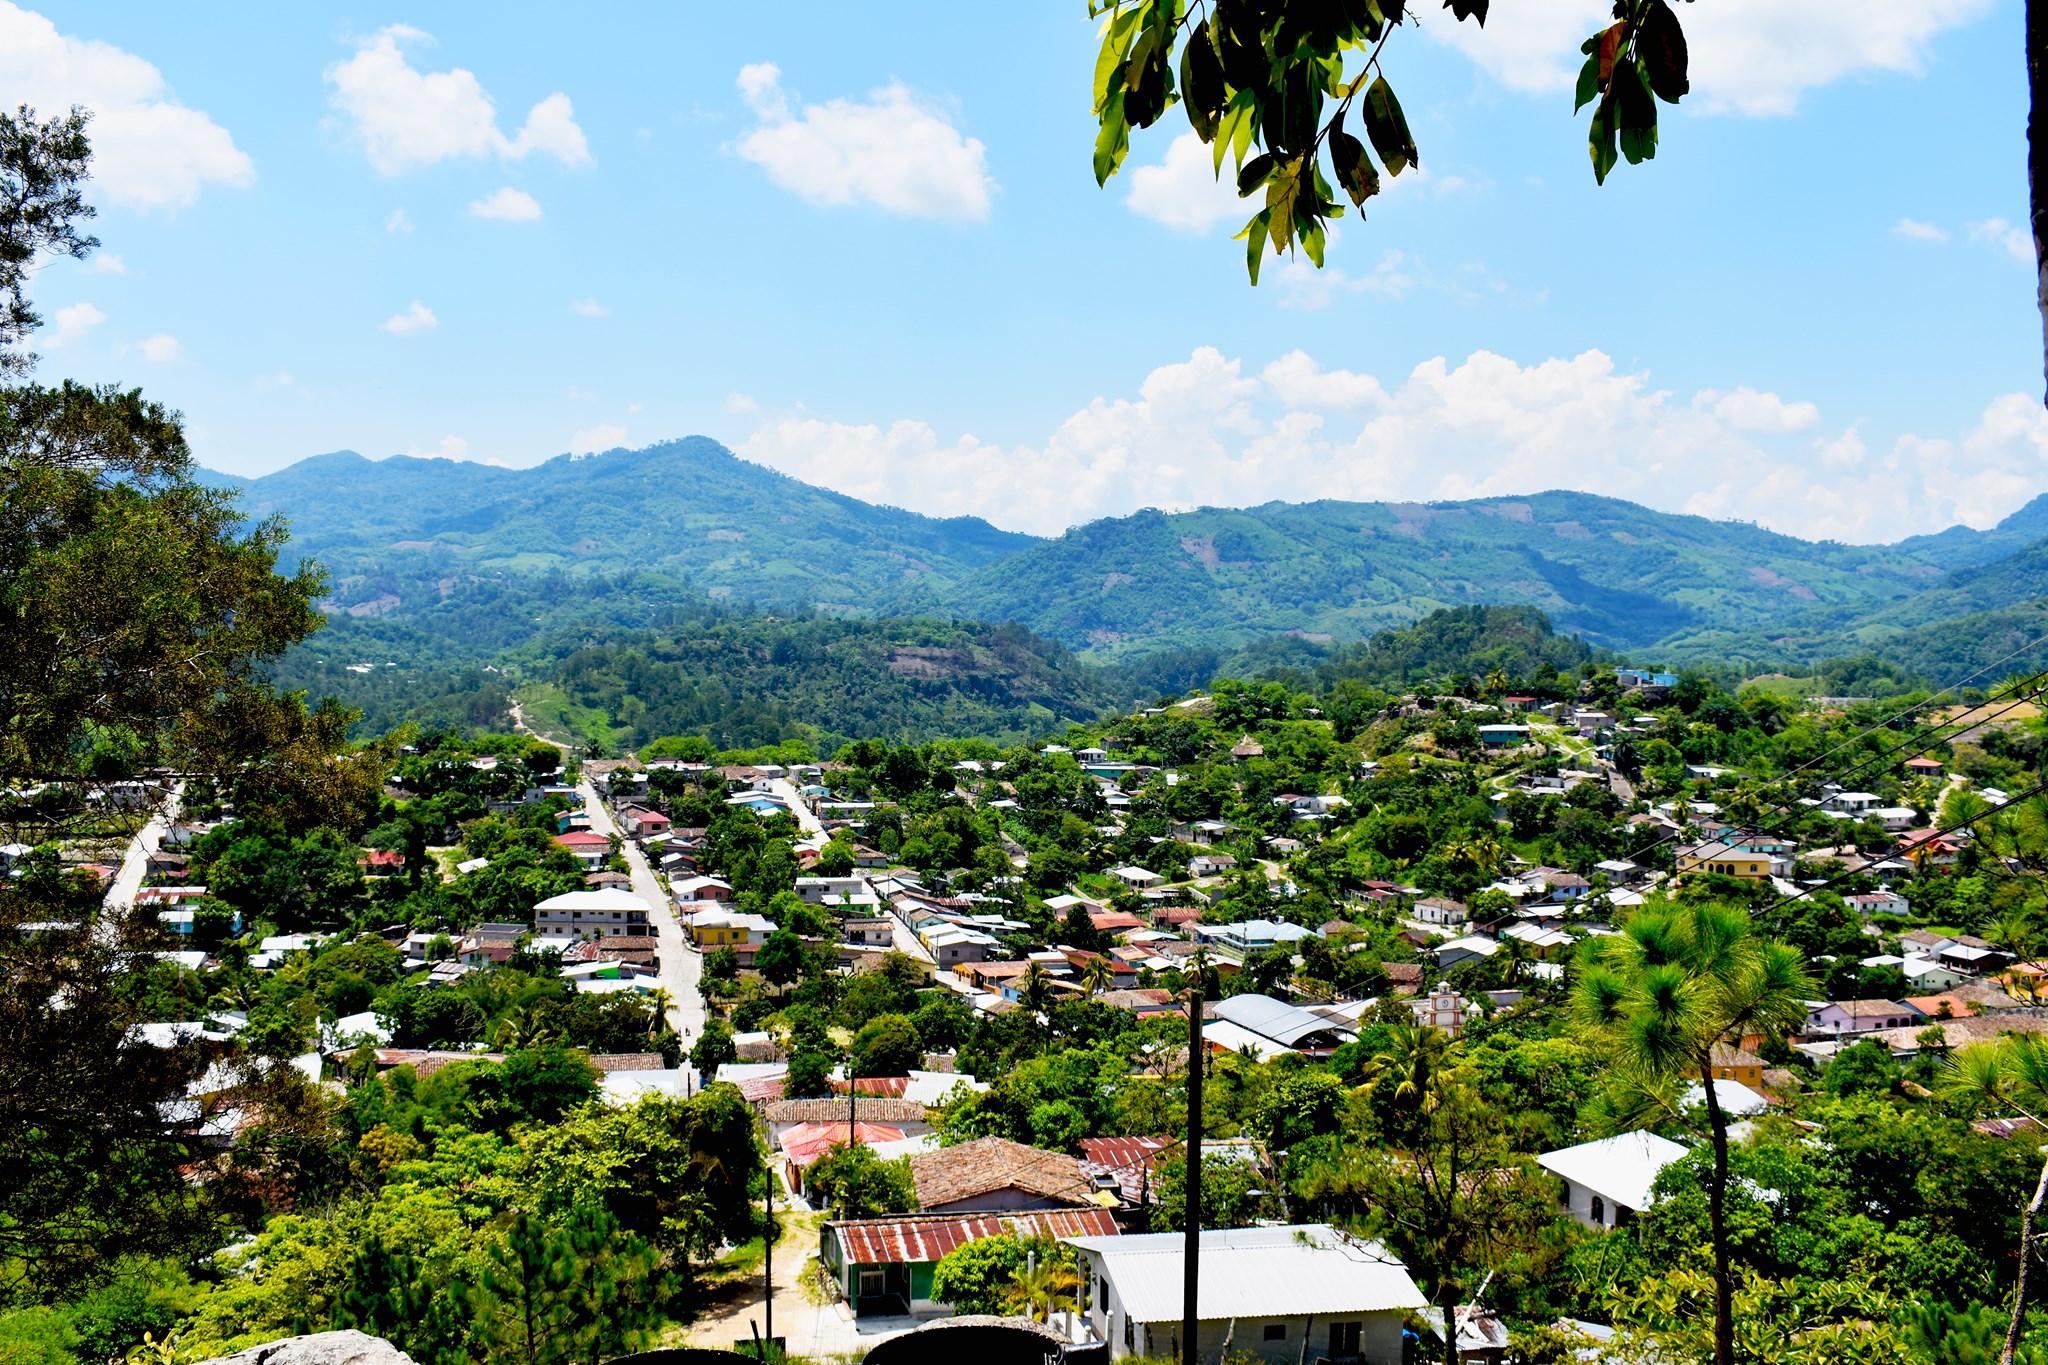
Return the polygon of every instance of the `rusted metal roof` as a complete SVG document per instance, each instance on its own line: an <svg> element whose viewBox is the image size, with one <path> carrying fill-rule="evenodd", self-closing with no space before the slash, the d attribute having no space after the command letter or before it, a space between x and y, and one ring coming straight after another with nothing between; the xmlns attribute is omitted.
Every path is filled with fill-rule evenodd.
<svg viewBox="0 0 2048 1365"><path fill-rule="evenodd" d="M1043 1236L1053 1238L1118 1235L1119 1230L1112 1214L1103 1208L980 1214L907 1216L827 1222L824 1226L838 1239L841 1264L929 1263L937 1261L947 1253L972 1241L1005 1234Z"/></svg>

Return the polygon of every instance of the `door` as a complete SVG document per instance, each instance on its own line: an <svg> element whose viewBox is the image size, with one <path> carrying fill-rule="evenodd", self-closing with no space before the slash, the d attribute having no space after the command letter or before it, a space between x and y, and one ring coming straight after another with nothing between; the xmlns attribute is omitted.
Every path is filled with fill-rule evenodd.
<svg viewBox="0 0 2048 1365"><path fill-rule="evenodd" d="M1329 1328L1329 1346L1328 1355L1333 1359L1354 1359L1359 1356L1361 1347L1362 1325L1359 1321L1332 1323Z"/></svg>

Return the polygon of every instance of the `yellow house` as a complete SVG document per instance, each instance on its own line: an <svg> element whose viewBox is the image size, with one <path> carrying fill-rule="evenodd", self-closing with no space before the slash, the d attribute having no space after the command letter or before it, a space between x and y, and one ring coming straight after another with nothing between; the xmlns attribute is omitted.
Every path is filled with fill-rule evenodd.
<svg viewBox="0 0 2048 1365"><path fill-rule="evenodd" d="M694 942L699 948L709 949L758 943L775 930L776 925L765 917L721 908L708 908L689 915L689 931Z"/></svg>
<svg viewBox="0 0 2048 1365"><path fill-rule="evenodd" d="M1675 866L1678 874L1701 872L1756 879L1768 879L1772 874L1772 859L1771 855L1733 847L1716 839L1681 846L1675 853Z"/></svg>

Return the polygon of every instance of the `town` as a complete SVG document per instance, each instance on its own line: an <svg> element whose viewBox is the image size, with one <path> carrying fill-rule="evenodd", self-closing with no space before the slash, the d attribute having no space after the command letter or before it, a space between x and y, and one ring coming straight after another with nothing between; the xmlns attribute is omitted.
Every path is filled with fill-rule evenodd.
<svg viewBox="0 0 2048 1365"><path fill-rule="evenodd" d="M204 1053L176 1101L203 1180L219 1186L244 1235L136 1306L203 1356L325 1321L380 1333L424 1361L456 1358L478 1329L453 1308L528 1192L557 1219L589 1218L627 1268L592 1307L629 1340L733 1346L761 1333L792 1358L840 1361L964 1314L1026 1316L1065 1348L1119 1359L1181 1356L1183 1232L1200 1210L1200 1358L1493 1361L1688 1342L1713 1325L1704 1272L1716 1159L1746 1318L1798 1313L1850 1355L1885 1340L2000 1339L2039 1128L2014 1090L1964 1082L2047 1033L2035 684L1877 700L1728 691L1699 676L1590 665L1579 675L1460 677L1404 694L1225 681L1021 748L968 740L719 754L695 736L655 741L630 758L591 759L531 734L400 735L357 756L389 767L344 823L318 823L198 779L135 779L94 794L148 822L118 857L87 840L0 849L17 875L114 908L147 951L131 990L151 1016L131 1032L156 1050ZM1700 1022L1653 1066L1587 1010L1588 990L1698 922L1789 954L1788 974L1746 1012ZM76 794L57 787L14 794L54 810Z"/></svg>

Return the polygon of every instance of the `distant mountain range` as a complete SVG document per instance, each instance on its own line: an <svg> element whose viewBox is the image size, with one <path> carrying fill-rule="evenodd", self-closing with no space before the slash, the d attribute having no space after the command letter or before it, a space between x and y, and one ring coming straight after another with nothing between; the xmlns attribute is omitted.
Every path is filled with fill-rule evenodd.
<svg viewBox="0 0 2048 1365"><path fill-rule="evenodd" d="M423 606L463 583L541 575L640 575L727 602L817 607L829 614L934 615L1017 622L1100 661L1189 646L1229 650L1279 635L1315 642L1352 640L1448 605L1534 604L1564 630L1609 648L1678 661L1711 656L1797 663L1879 647L1910 653L1936 676L1969 671L1948 649L2005 652L2040 614L2028 605L2048 595L2048 494L1986 532L1960 526L1880 547L1812 542L1742 523L1663 513L1615 499L1569 492L1431 504L1321 502L1167 513L1150 510L1089 523L1049 540L1004 531L976 518L935 519L826 491L742 460L712 440L693 438L637 450L556 459L528 470L405 456L375 461L347 452L318 456L257 480L216 476L254 515L284 514L298 551L330 569L333 610L368 616Z"/></svg>

